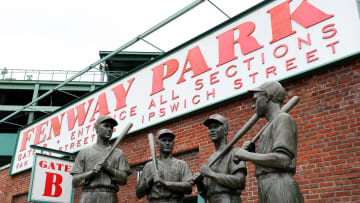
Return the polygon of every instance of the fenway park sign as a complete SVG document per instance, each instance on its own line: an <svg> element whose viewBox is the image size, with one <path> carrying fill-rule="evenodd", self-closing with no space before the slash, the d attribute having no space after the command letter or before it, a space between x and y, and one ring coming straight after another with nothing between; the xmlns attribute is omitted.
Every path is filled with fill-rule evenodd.
<svg viewBox="0 0 360 203"><path fill-rule="evenodd" d="M267 80L283 80L359 53L360 47L360 27L357 0L351 0L341 1L337 0L279 0L265 2L258 6L233 18L180 46L122 78L97 90L90 95L84 97L40 120L19 130L17 146L13 159L10 175L31 168L35 151L28 146L37 145L67 152L75 152L96 142L96 137L94 128L95 120L101 115L109 115L113 117L119 122L119 126L115 129L117 134L127 122L133 122L132 132L142 129L237 96L246 93L248 89L259 85ZM177 36L170 36L168 40Z"/></svg>

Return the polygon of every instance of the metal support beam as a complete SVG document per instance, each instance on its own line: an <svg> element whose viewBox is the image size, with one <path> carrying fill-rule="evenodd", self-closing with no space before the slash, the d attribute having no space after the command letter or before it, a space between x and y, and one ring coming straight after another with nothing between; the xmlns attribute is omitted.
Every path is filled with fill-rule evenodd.
<svg viewBox="0 0 360 203"><path fill-rule="evenodd" d="M52 112L56 110L62 106L32 106L25 109L22 111L27 112L31 112L29 113L36 112ZM0 111L19 111L17 110L22 109L23 106L17 105L0 105Z"/></svg>
<svg viewBox="0 0 360 203"><path fill-rule="evenodd" d="M40 84L38 83L36 83L34 87L33 95L32 100L33 101L37 99L35 98L37 98L39 94L39 90ZM34 119L34 112L30 112L28 118L27 124L31 123ZM37 105L37 101L36 103L33 104L36 105Z"/></svg>
<svg viewBox="0 0 360 203"><path fill-rule="evenodd" d="M208 0L209 3L211 4L223 14L228 18L230 19L231 17L228 15L215 4L212 2L210 1L212 0Z"/></svg>

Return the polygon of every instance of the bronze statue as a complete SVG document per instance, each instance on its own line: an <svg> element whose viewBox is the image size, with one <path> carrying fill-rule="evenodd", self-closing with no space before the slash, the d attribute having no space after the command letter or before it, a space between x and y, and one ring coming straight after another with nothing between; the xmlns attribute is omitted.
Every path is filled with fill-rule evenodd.
<svg viewBox="0 0 360 203"><path fill-rule="evenodd" d="M194 181L198 188L199 194L210 203L237 203L242 202L240 196L245 186L245 179L247 172L245 162L242 161L237 164L233 162L234 155L238 148L232 146L231 149L215 162L212 162L213 159L217 159L217 155L227 147L228 124L225 118L217 113L209 117L203 124L208 128L209 139L214 143L215 151L209 158L207 162L200 170L200 174L195 175Z"/></svg>
<svg viewBox="0 0 360 203"><path fill-rule="evenodd" d="M252 148L253 150L247 151L244 149L240 149L236 152L234 160L236 162L239 160L254 162L255 166L255 172L258 182L258 194L260 203L287 202L295 203L304 201L297 182L293 178L296 168L297 142L297 129L296 124L293 119L288 113L281 111L280 107L285 98L285 90L279 82L275 81L264 82L261 86L249 91L254 92L253 99L254 104L253 107L259 117L264 117L268 120L269 125L260 136L257 153L254 152L255 146L250 142L244 142L244 148Z"/></svg>
<svg viewBox="0 0 360 203"><path fill-rule="evenodd" d="M160 152L160 158L158 159L153 158L153 160L145 164L143 171L136 186L136 196L140 199L146 195L149 202L154 203L160 202L175 203L182 203L185 194L190 194L192 191L192 186L190 182L193 176L190 167L185 161L174 158L172 154L174 143L175 134L168 129L162 129L157 134L157 140L156 142Z"/></svg>
<svg viewBox="0 0 360 203"><path fill-rule="evenodd" d="M110 203L118 203L118 199L116 194L119 190L118 185L125 185L127 182L127 178L131 173L129 165L124 153L120 149L115 148L110 155L109 153L112 149L110 142L110 138L112 137L113 129L118 123L112 118L108 116L101 116L96 120L95 127L97 136L97 140L95 144L80 151L77 156L73 167L71 173L73 176L72 182L74 187L82 187L82 194L80 199L80 203L101 203L105 202ZM104 162L105 157L109 158Z"/></svg>

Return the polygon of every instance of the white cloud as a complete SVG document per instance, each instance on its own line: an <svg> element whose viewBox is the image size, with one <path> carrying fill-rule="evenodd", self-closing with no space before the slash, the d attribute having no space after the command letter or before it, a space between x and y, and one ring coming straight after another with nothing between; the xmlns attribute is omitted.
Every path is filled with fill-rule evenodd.
<svg viewBox="0 0 360 203"><path fill-rule="evenodd" d="M112 51L139 35L191 3L193 0L172 1L168 0L104 0L100 1L90 0L2 0L0 4L0 68L17 69L69 70L82 70L99 59L99 50ZM228 19L206 1L196 8L152 34L146 39L163 49L168 50L186 41L223 21ZM245 0L241 1L231 0L213 0L213 2L231 16L233 16L254 4L261 0ZM155 49L151 49L138 45L130 48L129 50L144 51L158 51Z"/></svg>

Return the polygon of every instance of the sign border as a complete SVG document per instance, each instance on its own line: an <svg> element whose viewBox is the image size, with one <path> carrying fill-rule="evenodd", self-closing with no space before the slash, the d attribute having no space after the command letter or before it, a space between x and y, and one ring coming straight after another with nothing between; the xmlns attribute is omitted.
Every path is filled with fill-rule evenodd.
<svg viewBox="0 0 360 203"><path fill-rule="evenodd" d="M31 193L33 185L33 180L35 172L35 168L34 167L36 163L36 160L38 156L49 157L51 158L65 161L74 162L74 160L70 160L62 157L56 157L43 154L39 153L35 153L32 169L30 183L28 194L28 199L26 200L30 202L47 203L57 203L59 202L54 202L34 200L31 199ZM72 203L74 199L75 188L73 186L72 188L72 192L70 202Z"/></svg>

